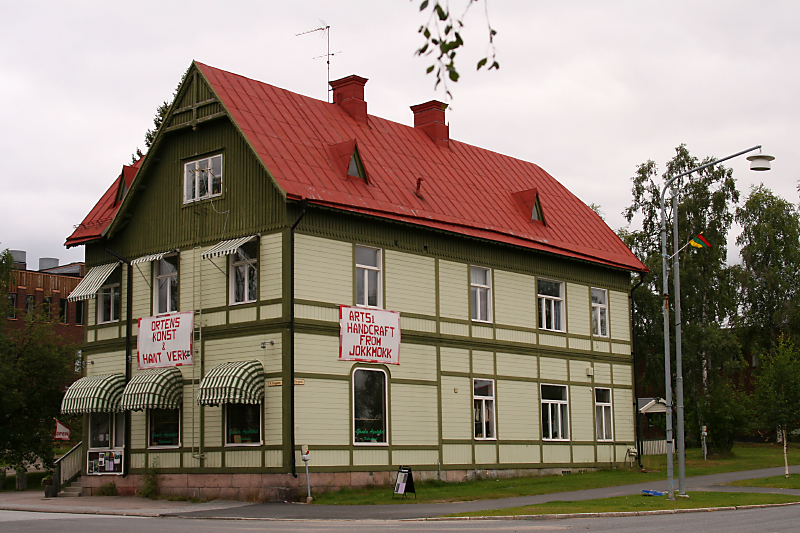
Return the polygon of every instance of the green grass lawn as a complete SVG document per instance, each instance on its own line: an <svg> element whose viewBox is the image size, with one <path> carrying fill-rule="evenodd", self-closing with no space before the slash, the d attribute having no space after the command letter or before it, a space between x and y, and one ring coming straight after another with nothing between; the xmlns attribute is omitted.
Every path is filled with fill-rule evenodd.
<svg viewBox="0 0 800 533"><path fill-rule="evenodd" d="M750 487L784 488L791 489L800 489L800 474L791 474L787 479L784 475L733 482L727 484L731 485Z"/></svg>
<svg viewBox="0 0 800 533"><path fill-rule="evenodd" d="M800 496L743 493L705 492L689 492L689 498L676 498L673 502L663 497L651 497L640 495L624 496L575 502L558 501L534 505L503 509L456 514L447 516L507 516L576 513L619 512L630 512L659 510L741 506L796 502L800 500Z"/></svg>
<svg viewBox="0 0 800 533"><path fill-rule="evenodd" d="M457 483L445 483L437 481L416 482L417 500L411 495L405 499L392 498L393 487L387 486L356 488L344 488L340 490L314 494L314 503L347 505L358 504L395 504L445 502L495 499L519 496L545 494L593 488L614 486L666 479L666 456L644 456L643 461L646 473L624 467L614 470L605 470L559 476L550 476L479 480ZM724 456L709 456L709 461L703 461L700 449L687 449L686 474L690 476L781 466L783 462L782 447L772 444L737 444L731 453ZM790 460L795 457L794 463L800 463L800 445L793 445L794 453L790 455ZM677 480L677 460L674 475Z"/></svg>

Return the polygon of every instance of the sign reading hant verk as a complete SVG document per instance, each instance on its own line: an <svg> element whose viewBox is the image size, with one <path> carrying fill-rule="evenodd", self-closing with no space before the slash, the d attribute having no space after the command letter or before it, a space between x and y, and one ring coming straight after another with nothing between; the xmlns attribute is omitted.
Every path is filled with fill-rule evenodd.
<svg viewBox="0 0 800 533"><path fill-rule="evenodd" d="M140 318L138 330L138 368L142 369L189 365L193 364L192 353L193 325L193 312L189 311L151 317Z"/></svg>
<svg viewBox="0 0 800 533"><path fill-rule="evenodd" d="M400 329L400 314L394 311L344 306L340 306L340 345L339 360L371 362L376 363L399 364L399 350L401 334Z"/></svg>

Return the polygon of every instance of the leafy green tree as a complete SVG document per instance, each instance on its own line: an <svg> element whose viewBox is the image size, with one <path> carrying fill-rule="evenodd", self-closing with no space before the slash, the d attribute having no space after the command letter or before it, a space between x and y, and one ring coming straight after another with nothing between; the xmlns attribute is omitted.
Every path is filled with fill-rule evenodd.
<svg viewBox="0 0 800 533"><path fill-rule="evenodd" d="M782 337L777 340L773 353L764 353L760 367L755 380L755 396L761 419L769 425L770 429L780 432L782 436L785 464L785 476L789 478L788 461L788 433L800 428L800 355L795 345L791 340Z"/></svg>
<svg viewBox="0 0 800 533"><path fill-rule="evenodd" d="M741 317L740 324L744 333L744 337L755 353L770 350L780 336L793 336L796 341L800 324L800 214L795 206L760 184L751 188L750 193L743 206L736 210L736 220L744 229L736 241L741 247L742 264Z"/></svg>
<svg viewBox="0 0 800 533"><path fill-rule="evenodd" d="M39 308L35 313L26 314L21 328L10 327L7 320L0 321L0 462L21 468L40 460L47 468L53 464L53 445L54 418L59 415L64 388L76 377L74 373L76 346L67 343L54 331L55 325L46 319ZM7 294L13 275L13 260L10 253L6 250L0 253L0 294ZM7 299L3 297L0 311L6 313Z"/></svg>
<svg viewBox="0 0 800 533"><path fill-rule="evenodd" d="M724 425L727 415L721 416L722 404L717 410L710 407L715 387L725 387L732 373L741 368L742 358L738 340L728 326L737 312L736 269L726 265L728 232L734 219L734 205L740 199L731 170L719 164L691 174L675 184L679 193L677 213L673 212L668 191L667 196L668 254L673 254L672 219L678 217L680 247L701 231L713 247L696 250L691 247L680 253L682 297L683 365L686 420L695 422L687 425L687 439L698 439L700 425L708 425L710 432L718 433L716 424ZM685 145L679 145L661 177L655 162L648 161L638 166L632 181L632 204L622 212L629 223L638 222L640 228L621 232L622 238L651 271L643 288L633 293L636 309L637 351L646 366L644 385L655 391L664 390L663 342L660 190L666 179L715 159L711 156L702 161L691 155ZM673 287L671 271L668 286ZM717 419L707 419L712 413ZM675 349L674 337L670 344Z"/></svg>
<svg viewBox="0 0 800 533"><path fill-rule="evenodd" d="M464 26L464 19L472 6L478 0L466 0L466 5L460 17L454 15L450 9L449 2L422 0L419 8L420 12L429 11L428 21L417 30L425 39L424 43L415 53L420 56L431 56L435 57L434 63L426 69L429 74L435 71L436 79L435 88L442 84L448 97L453 97L447 86L448 81L457 82L460 76L455 63L456 54L464 44L461 31ZM487 70L498 69L500 65L496 59L496 50L494 44L494 37L497 33L492 27L489 21L488 8L488 0L484 0L484 11L488 34L487 55L479 60L477 64L477 71L488 65Z"/></svg>

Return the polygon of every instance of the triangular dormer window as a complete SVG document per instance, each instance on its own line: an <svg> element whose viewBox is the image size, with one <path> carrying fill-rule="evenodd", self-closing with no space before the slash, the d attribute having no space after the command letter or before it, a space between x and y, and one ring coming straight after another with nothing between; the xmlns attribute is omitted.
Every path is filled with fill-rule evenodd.
<svg viewBox="0 0 800 533"><path fill-rule="evenodd" d="M537 188L529 189L512 193L512 196L520 212L530 221L545 224L545 220Z"/></svg>
<svg viewBox="0 0 800 533"><path fill-rule="evenodd" d="M538 194L537 194L534 202L532 207L531 218L532 221L539 221L544 223L544 217L543 217L540 203Z"/></svg>
<svg viewBox="0 0 800 533"><path fill-rule="evenodd" d="M353 151L349 164L348 169L348 176L359 178L367 181L366 176L364 169L363 164L359 155L357 146Z"/></svg>
<svg viewBox="0 0 800 533"><path fill-rule="evenodd" d="M128 187L124 177L124 172L119 179L119 184L117 194L115 200L115 205L120 203L124 198L128 191Z"/></svg>

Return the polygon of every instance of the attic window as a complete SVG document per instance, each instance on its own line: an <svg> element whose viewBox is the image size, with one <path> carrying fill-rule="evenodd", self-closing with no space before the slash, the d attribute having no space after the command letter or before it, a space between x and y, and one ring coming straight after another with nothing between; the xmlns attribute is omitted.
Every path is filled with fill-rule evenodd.
<svg viewBox="0 0 800 533"><path fill-rule="evenodd" d="M120 178L120 182L116 199L115 200L115 204L120 203L124 198L128 191L128 187L123 174Z"/></svg>
<svg viewBox="0 0 800 533"><path fill-rule="evenodd" d="M187 203L212 197L222 195L222 155L217 155L208 158L187 162L184 166L184 203Z"/></svg>
<svg viewBox="0 0 800 533"><path fill-rule="evenodd" d="M531 213L531 221L539 221L544 222L544 219L542 215L541 207L538 194L537 194L532 206Z"/></svg>
<svg viewBox="0 0 800 533"><path fill-rule="evenodd" d="M537 188L532 188L526 190L514 192L512 196L519 210L526 218L532 222L538 222L544 224L545 220Z"/></svg>
<svg viewBox="0 0 800 533"><path fill-rule="evenodd" d="M366 174L360 157L358 153L358 149L355 148L351 157L348 168L348 176L350 176L362 179L366 181Z"/></svg>

